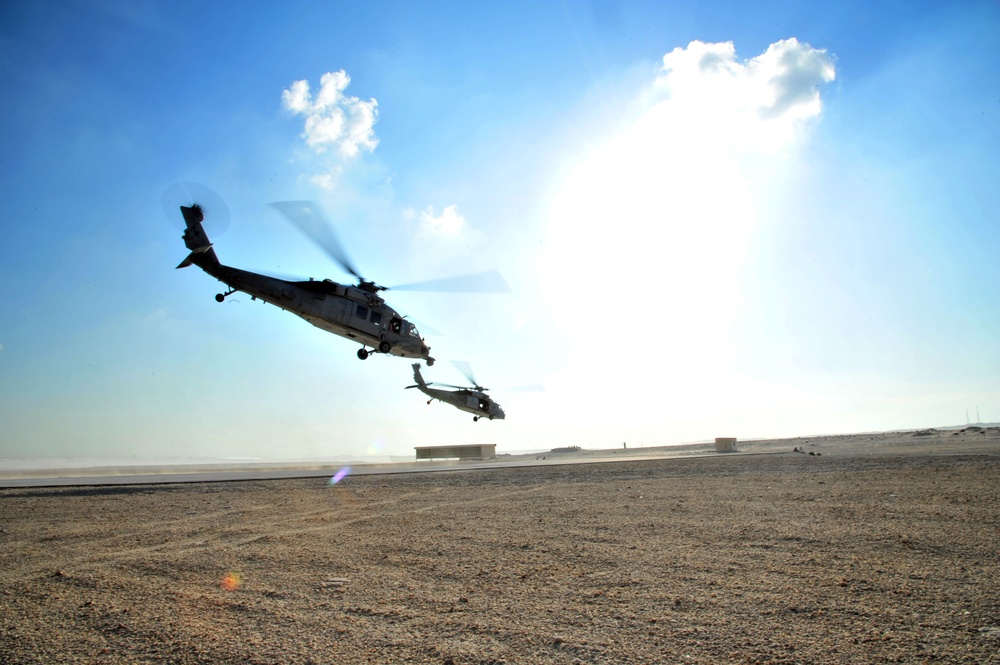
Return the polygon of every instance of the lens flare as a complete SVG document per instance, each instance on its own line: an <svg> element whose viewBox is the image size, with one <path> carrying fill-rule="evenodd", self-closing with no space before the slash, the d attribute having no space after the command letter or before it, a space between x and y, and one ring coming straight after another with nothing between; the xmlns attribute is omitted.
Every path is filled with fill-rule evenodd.
<svg viewBox="0 0 1000 665"><path fill-rule="evenodd" d="M350 473L350 466L346 466L341 469L330 479L329 484L332 485L336 484Z"/></svg>
<svg viewBox="0 0 1000 665"><path fill-rule="evenodd" d="M221 583L222 588L227 591L236 591L241 585L243 580L239 572L229 572L223 579Z"/></svg>
<svg viewBox="0 0 1000 665"><path fill-rule="evenodd" d="M386 447L386 442L385 438L381 436L377 436L373 442L369 445L368 450L369 455L380 455Z"/></svg>

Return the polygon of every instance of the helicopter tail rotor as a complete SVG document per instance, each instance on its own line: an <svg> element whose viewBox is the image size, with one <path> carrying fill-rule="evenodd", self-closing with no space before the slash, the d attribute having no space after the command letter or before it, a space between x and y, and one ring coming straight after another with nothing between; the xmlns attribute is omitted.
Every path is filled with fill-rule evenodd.
<svg viewBox="0 0 1000 665"><path fill-rule="evenodd" d="M184 230L182 237L190 253L176 268L183 268L194 264L206 269L218 266L219 262L204 226L209 225L213 233L221 233L228 227L230 214L228 208L221 198L208 187L192 182L178 182L167 188L162 197L162 204L164 213L170 223Z"/></svg>
<svg viewBox="0 0 1000 665"><path fill-rule="evenodd" d="M194 264L198 265L204 269L208 270L219 265L219 261L203 227L204 213L200 205L194 204L190 206L179 206L186 226L183 236L186 247L190 250L190 254L178 265L177 269L184 268Z"/></svg>
<svg viewBox="0 0 1000 665"><path fill-rule="evenodd" d="M203 218L201 221L206 224L213 235L220 235L228 228L230 220L230 210L221 197L209 187L195 182L186 181L172 184L164 191L161 201L163 212L168 221L178 229L185 230L186 218L178 216L178 209L184 207L196 207L200 209Z"/></svg>

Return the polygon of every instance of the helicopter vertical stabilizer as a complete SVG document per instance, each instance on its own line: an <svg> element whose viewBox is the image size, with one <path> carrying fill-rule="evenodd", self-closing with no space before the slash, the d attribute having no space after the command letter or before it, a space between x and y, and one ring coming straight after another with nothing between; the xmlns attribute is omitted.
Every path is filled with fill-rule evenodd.
<svg viewBox="0 0 1000 665"><path fill-rule="evenodd" d="M205 231L202 224L204 217L201 207L196 204L189 207L185 206L179 207L185 220L186 228L183 237L186 247L192 252L176 267L179 269L194 264L204 267L208 265L218 265L219 262Z"/></svg>

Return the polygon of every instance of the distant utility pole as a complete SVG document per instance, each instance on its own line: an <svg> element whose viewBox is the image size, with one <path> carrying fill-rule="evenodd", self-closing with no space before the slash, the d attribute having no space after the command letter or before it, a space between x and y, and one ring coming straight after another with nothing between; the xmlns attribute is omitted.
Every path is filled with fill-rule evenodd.
<svg viewBox="0 0 1000 665"><path fill-rule="evenodd" d="M982 422L980 416L979 412L979 408L977 405L976 409L977 417L977 424L979 424Z"/></svg>
<svg viewBox="0 0 1000 665"><path fill-rule="evenodd" d="M969 415L968 409L966 409L966 417L967 425L970 424Z"/></svg>

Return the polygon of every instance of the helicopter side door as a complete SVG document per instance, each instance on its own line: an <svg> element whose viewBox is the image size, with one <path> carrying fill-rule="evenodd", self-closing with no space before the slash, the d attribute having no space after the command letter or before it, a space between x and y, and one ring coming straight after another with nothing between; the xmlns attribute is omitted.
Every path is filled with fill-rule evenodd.
<svg viewBox="0 0 1000 665"><path fill-rule="evenodd" d="M354 303L343 297L333 297L327 299L324 305L324 314L326 319L332 322L345 326L349 324Z"/></svg>
<svg viewBox="0 0 1000 665"><path fill-rule="evenodd" d="M465 398L466 406L470 409L487 413L489 412L489 401L475 394L470 394Z"/></svg>
<svg viewBox="0 0 1000 665"><path fill-rule="evenodd" d="M380 310L360 303L354 303L354 308L350 317L349 326L366 334L376 337L380 336L382 324L382 315Z"/></svg>

